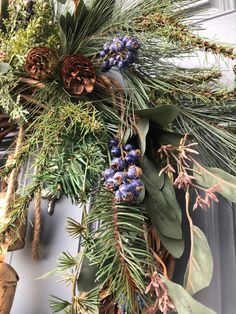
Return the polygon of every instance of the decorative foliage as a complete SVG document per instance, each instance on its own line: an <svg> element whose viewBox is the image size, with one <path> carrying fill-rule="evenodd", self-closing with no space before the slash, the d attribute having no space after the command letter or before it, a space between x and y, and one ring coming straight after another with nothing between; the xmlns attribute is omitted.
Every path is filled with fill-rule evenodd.
<svg viewBox="0 0 236 314"><path fill-rule="evenodd" d="M194 294L203 288L209 286L211 280L213 269L213 262L210 249L206 238L204 234L197 226L193 226L193 245L192 254L189 259L188 267L186 271L185 278L185 287L188 292L192 295Z"/></svg>
<svg viewBox="0 0 236 314"><path fill-rule="evenodd" d="M48 200L48 213L52 215L58 199L64 195L77 205L83 216L79 222L69 218L66 228L70 236L79 240L79 253L73 257L70 252L61 253L56 269L42 277L52 274L60 275L61 281L71 287L72 298L68 301L55 297L49 302L52 312L87 314L121 311L131 313L177 312L182 314L195 313L209 314L214 312L193 299L191 295L209 285L212 273L212 259L207 239L191 218L190 194L195 202L192 210L202 209L207 210L213 201L219 202L216 192L235 202L236 181L235 90L228 90L219 81L221 71L209 68L189 69L178 67L172 60L188 56L201 50L232 59L236 57L233 48L199 37L192 32L194 28L184 22L191 0L176 0L115 1L111 0L5 1L0 2L0 101L1 113L0 122L2 143L12 144L11 132L24 131L24 137L15 154L14 164L1 168L2 186L6 185L8 176L16 173L25 160L31 160L31 166L24 175L32 180L21 190L22 196L11 203L11 215L2 214L6 218L0 226L0 250L5 253L0 256L4 260L9 230L16 230L15 219L25 216L30 202L34 197L37 201L35 225L34 256L39 256L37 251L40 227L40 195ZM184 281L185 289L171 281L175 268L175 262L185 252L189 257ZM189 231L190 252L185 251L182 221L182 210L186 213ZM175 189L181 190L185 195L185 209L176 196Z"/></svg>

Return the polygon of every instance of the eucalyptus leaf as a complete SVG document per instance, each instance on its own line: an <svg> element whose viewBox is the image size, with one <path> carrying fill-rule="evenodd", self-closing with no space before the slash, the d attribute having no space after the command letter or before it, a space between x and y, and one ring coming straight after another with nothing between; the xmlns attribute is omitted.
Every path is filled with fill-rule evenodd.
<svg viewBox="0 0 236 314"><path fill-rule="evenodd" d="M161 276L166 285L168 290L168 294L170 297L176 309L177 313L182 314L216 314L212 309L208 308L195 300L190 295L183 287L177 284L172 282L163 276Z"/></svg>
<svg viewBox="0 0 236 314"><path fill-rule="evenodd" d="M85 256L83 261L82 264L77 284L78 290L85 292L87 292L93 289L97 286L97 283L95 283L96 274L98 270L98 266L96 265L91 265L89 259Z"/></svg>
<svg viewBox="0 0 236 314"><path fill-rule="evenodd" d="M184 240L182 239L175 239L167 237L162 234L157 230L159 236L161 241L164 246L174 257L179 258L181 257L184 251Z"/></svg>
<svg viewBox="0 0 236 314"><path fill-rule="evenodd" d="M193 249L192 254L189 258L189 260L187 268L184 279L184 285L187 291L192 295L204 288L209 286L212 276L213 270L213 261L210 248L207 240L204 234L197 226L193 226Z"/></svg>
<svg viewBox="0 0 236 314"><path fill-rule="evenodd" d="M142 157L145 153L146 149L146 137L149 130L149 120L147 119L141 119L137 125L136 124L136 129L138 136L139 141L139 145L142 155Z"/></svg>
<svg viewBox="0 0 236 314"><path fill-rule="evenodd" d="M176 198L175 192L169 178L163 175L159 176L159 170L156 164L148 159L145 155L140 164L143 171L142 181L143 181L147 192L144 201L149 216L153 225L157 230L158 232L162 234L166 237L175 239L182 240L182 236L181 221L182 217L181 210L177 201Z"/></svg>
<svg viewBox="0 0 236 314"><path fill-rule="evenodd" d="M165 144L169 144L175 146L179 146L179 144L181 140L183 137L183 135L179 133L169 132L168 131L160 130L158 133L158 140L161 145Z"/></svg>
<svg viewBox="0 0 236 314"><path fill-rule="evenodd" d="M168 126L169 124L175 120L179 113L179 109L175 106L171 105L161 105L154 108L141 110L136 110L135 113L139 116L143 118L148 119L152 121L157 123L159 126L164 127Z"/></svg>
<svg viewBox="0 0 236 314"><path fill-rule="evenodd" d="M214 185L218 185L219 187L219 193L230 201L232 202L236 202L236 177L232 175L228 174L228 173L221 169L208 167L203 167L199 164L198 163L194 165L194 176L198 184L199 184L204 187L209 188L213 187Z"/></svg>

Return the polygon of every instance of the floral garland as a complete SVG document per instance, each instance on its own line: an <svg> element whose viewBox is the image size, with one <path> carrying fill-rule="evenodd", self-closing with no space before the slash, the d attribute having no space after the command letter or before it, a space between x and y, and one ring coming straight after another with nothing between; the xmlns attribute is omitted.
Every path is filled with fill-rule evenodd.
<svg viewBox="0 0 236 314"><path fill-rule="evenodd" d="M207 210L213 201L218 202L218 193L236 203L236 181L235 90L228 90L219 82L220 72L214 69L187 69L176 66L170 59L196 53L201 50L226 57L234 60L236 56L232 47L215 43L195 35L192 26L184 24L184 15L192 1L146 0L131 4L127 1L100 0L14 1L0 0L0 23L0 123L1 127L0 140L4 139L12 150L17 135L15 152L10 162L1 168L2 194L4 205L1 209L0 228L1 264L7 251L20 239L22 248L28 205L35 198L35 223L32 253L34 259L40 259L39 247L41 216L41 197L48 199L48 214L53 214L58 199L65 194L82 212L82 221L68 220L67 229L70 236L79 238L81 248L75 257L66 252L59 257L57 271L72 288L72 300L64 300L56 297L50 301L51 312L78 313L157 313L196 313L209 314L215 312L193 299L192 295L210 284L213 268L211 252L204 233L192 222L191 210ZM173 281L176 260L185 252L184 240L190 242L187 266L182 286ZM31 182L19 191L16 180L19 170L30 158L34 172ZM186 215L189 226L189 234L185 240L181 224L182 215ZM175 189L185 194L185 205L183 209L176 196ZM194 200L194 205L190 205L190 199Z"/></svg>

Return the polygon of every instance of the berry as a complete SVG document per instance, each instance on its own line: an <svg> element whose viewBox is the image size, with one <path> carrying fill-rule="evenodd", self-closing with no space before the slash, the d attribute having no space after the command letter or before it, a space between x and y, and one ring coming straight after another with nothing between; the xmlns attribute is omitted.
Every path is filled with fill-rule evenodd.
<svg viewBox="0 0 236 314"><path fill-rule="evenodd" d="M128 154L125 158L125 161L128 166L136 163L134 162L136 161L134 157L129 155Z"/></svg>
<svg viewBox="0 0 236 314"><path fill-rule="evenodd" d="M108 178L113 176L115 173L113 169L109 168L107 169L103 172L103 176L105 179L109 179Z"/></svg>
<svg viewBox="0 0 236 314"><path fill-rule="evenodd" d="M125 46L125 44L121 41L117 41L116 44L116 51L118 51L119 52L124 50Z"/></svg>
<svg viewBox="0 0 236 314"><path fill-rule="evenodd" d="M115 138L111 139L109 141L109 148L115 147L118 146L119 142L119 139Z"/></svg>
<svg viewBox="0 0 236 314"><path fill-rule="evenodd" d="M134 150L131 150L128 154L128 156L133 157L136 163L137 162L138 162L141 156L141 151L138 149Z"/></svg>
<svg viewBox="0 0 236 314"><path fill-rule="evenodd" d="M116 61L120 61L121 60L121 56L120 55L116 55L115 58Z"/></svg>
<svg viewBox="0 0 236 314"><path fill-rule="evenodd" d="M130 51L137 51L140 47L140 45L136 39L133 38L129 40L128 41L126 44L127 49Z"/></svg>
<svg viewBox="0 0 236 314"><path fill-rule="evenodd" d="M111 191L115 191L118 190L119 186L115 180L111 177L110 177L106 180L105 184L106 182L107 189Z"/></svg>
<svg viewBox="0 0 236 314"><path fill-rule="evenodd" d="M103 61L102 67L102 71L105 72L109 71L111 67L109 61L108 60L104 62Z"/></svg>
<svg viewBox="0 0 236 314"><path fill-rule="evenodd" d="M129 178L132 179L137 179L141 177L142 173L142 169L140 167L133 165L129 167L128 172L128 174L127 172Z"/></svg>
<svg viewBox="0 0 236 314"><path fill-rule="evenodd" d="M117 45L115 43L111 43L113 44L110 44L109 49L111 52L117 52Z"/></svg>
<svg viewBox="0 0 236 314"><path fill-rule="evenodd" d="M132 189L130 184L129 183L127 184L122 184L119 188L119 189L121 196L122 200L126 202L132 201L134 199L135 195L134 191Z"/></svg>
<svg viewBox="0 0 236 314"><path fill-rule="evenodd" d="M128 66L128 65L127 61L123 60L121 61L119 61L118 66L118 67L120 70L123 69Z"/></svg>
<svg viewBox="0 0 236 314"><path fill-rule="evenodd" d="M120 157L118 158L116 158L112 159L111 163L111 167L116 170L119 171L123 171L125 168L125 161Z"/></svg>
<svg viewBox="0 0 236 314"><path fill-rule="evenodd" d="M136 54L132 52L128 51L125 58L127 62L132 63L134 63L136 59Z"/></svg>
<svg viewBox="0 0 236 314"><path fill-rule="evenodd" d="M121 155L121 151L119 147L113 147L111 150L111 155L114 157L120 157Z"/></svg>
<svg viewBox="0 0 236 314"><path fill-rule="evenodd" d="M115 60L112 56L110 59L109 57L109 62L112 67L115 63Z"/></svg>
<svg viewBox="0 0 236 314"><path fill-rule="evenodd" d="M135 149L133 145L131 144L126 144L126 146L125 144L123 148L125 152L128 152Z"/></svg>
<svg viewBox="0 0 236 314"><path fill-rule="evenodd" d="M115 182L119 185L121 185L121 184L126 182L127 178L127 174L123 172L117 171L119 172L116 172L113 178Z"/></svg>
<svg viewBox="0 0 236 314"><path fill-rule="evenodd" d="M127 43L130 39L130 37L128 36L124 36L122 40L124 44L128 44Z"/></svg>
<svg viewBox="0 0 236 314"><path fill-rule="evenodd" d="M106 56L106 54L104 50L100 52L100 57L102 58Z"/></svg>
<svg viewBox="0 0 236 314"><path fill-rule="evenodd" d="M122 200L122 195L119 189L115 192L115 201L117 202L121 202Z"/></svg>
<svg viewBox="0 0 236 314"><path fill-rule="evenodd" d="M113 41L114 43L119 42L123 39L121 38L123 37L117 36L113 38Z"/></svg>
<svg viewBox="0 0 236 314"><path fill-rule="evenodd" d="M140 190L144 189L144 185L142 181L139 179L134 179L136 180L132 180L130 184L132 189L136 192L136 193L142 191Z"/></svg>
<svg viewBox="0 0 236 314"><path fill-rule="evenodd" d="M106 181L106 186L108 190L113 191L114 189L114 181L112 177L109 177Z"/></svg>
<svg viewBox="0 0 236 314"><path fill-rule="evenodd" d="M109 53L110 49L110 43L106 43L103 45L103 49L106 54Z"/></svg>

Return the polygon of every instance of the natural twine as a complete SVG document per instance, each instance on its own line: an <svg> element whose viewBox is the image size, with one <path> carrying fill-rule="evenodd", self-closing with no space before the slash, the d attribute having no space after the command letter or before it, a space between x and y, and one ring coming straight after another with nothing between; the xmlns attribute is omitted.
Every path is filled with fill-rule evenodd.
<svg viewBox="0 0 236 314"><path fill-rule="evenodd" d="M10 204L14 196L18 173L19 169L16 166L11 172L8 179L8 184L6 189L5 202L3 209L5 213L6 216L10 209ZM9 157L8 161L9 163L11 159L13 164L17 157L19 153L22 143L23 142L24 130L24 129L22 125L19 129L18 137L17 138L15 151L13 157ZM6 253L7 253L8 249L10 243L6 238L4 242L0 244L0 262L4 262Z"/></svg>
<svg viewBox="0 0 236 314"><path fill-rule="evenodd" d="M35 200L34 209L35 213L34 230L34 235L32 245L32 258L37 261L39 260L39 246L40 240L41 222L41 189L39 188L35 194Z"/></svg>

